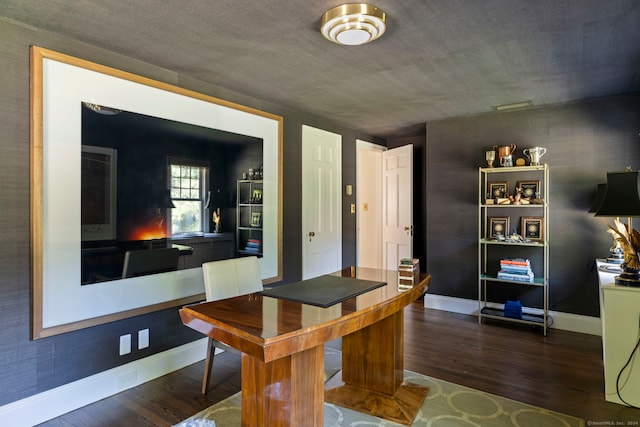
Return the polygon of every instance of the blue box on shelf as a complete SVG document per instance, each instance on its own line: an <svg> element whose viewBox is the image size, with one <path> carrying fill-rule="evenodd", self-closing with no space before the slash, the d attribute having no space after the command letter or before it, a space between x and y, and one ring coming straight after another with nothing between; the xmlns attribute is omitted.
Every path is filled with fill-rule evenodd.
<svg viewBox="0 0 640 427"><path fill-rule="evenodd" d="M520 300L509 300L505 303L504 310L504 316L510 318L518 319L522 319L522 306Z"/></svg>

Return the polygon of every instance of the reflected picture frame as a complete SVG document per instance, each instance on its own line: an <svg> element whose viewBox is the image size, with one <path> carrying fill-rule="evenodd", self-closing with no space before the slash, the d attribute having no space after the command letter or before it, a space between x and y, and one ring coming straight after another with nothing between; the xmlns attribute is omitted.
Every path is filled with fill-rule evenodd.
<svg viewBox="0 0 640 427"><path fill-rule="evenodd" d="M251 218L250 226L253 228L261 228L262 226L262 213L258 212L253 212Z"/></svg>

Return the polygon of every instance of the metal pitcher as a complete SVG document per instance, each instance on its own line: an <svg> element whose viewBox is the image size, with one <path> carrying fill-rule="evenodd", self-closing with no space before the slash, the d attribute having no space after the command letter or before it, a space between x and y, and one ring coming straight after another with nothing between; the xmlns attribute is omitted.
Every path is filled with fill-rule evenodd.
<svg viewBox="0 0 640 427"><path fill-rule="evenodd" d="M500 158L513 155L516 149L516 145L514 144L509 144L511 145L503 146L498 146L496 145L492 148L497 151L498 155L497 157Z"/></svg>
<svg viewBox="0 0 640 427"><path fill-rule="evenodd" d="M501 166L505 167L509 167L513 166L512 156L516 149L516 144L511 144L506 146L500 146L494 145L493 148L494 151L497 151L499 161Z"/></svg>

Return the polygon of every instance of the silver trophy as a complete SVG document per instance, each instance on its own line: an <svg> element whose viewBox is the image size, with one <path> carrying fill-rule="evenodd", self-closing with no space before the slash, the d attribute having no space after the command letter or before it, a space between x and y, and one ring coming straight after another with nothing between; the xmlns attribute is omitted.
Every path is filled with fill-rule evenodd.
<svg viewBox="0 0 640 427"><path fill-rule="evenodd" d="M528 157L530 160L530 164L533 166L539 165L541 157L547 152L546 148L540 147L532 147L530 148L525 148L523 151L524 155Z"/></svg>

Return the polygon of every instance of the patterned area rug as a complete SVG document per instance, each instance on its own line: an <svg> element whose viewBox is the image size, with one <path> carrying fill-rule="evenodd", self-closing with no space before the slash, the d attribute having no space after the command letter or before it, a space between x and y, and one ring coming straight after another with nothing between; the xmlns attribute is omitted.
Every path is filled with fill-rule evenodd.
<svg viewBox="0 0 640 427"><path fill-rule="evenodd" d="M412 427L486 427L585 427L585 421L581 419L529 405L409 371L405 371L405 381L429 387L429 392L414 422ZM241 406L241 392L232 396L202 411L179 424L178 427L240 427ZM401 425L330 404L324 404L325 427L396 427ZM328 349L325 354L325 376L328 380L340 371L340 352Z"/></svg>

